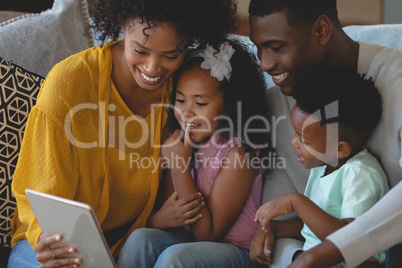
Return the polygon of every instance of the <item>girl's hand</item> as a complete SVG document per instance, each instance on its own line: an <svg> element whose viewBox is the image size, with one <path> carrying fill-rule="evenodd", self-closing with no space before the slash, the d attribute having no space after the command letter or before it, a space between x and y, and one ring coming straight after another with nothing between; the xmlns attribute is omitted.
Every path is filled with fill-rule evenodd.
<svg viewBox="0 0 402 268"><path fill-rule="evenodd" d="M272 260L271 258L272 254L272 248L274 240L274 235L272 231L266 232L260 228L257 228L257 229L254 235L250 246L250 251L249 249L251 259L255 262L258 263L265 265L270 265Z"/></svg>
<svg viewBox="0 0 402 268"><path fill-rule="evenodd" d="M260 223L260 225L264 231L269 231L269 222L274 218L281 215L286 215L291 213L294 211L292 203L295 201L292 201L300 195L296 193L292 193L290 194L283 195L261 205L257 211L255 217L255 221Z"/></svg>
<svg viewBox="0 0 402 268"><path fill-rule="evenodd" d="M35 246L35 250L37 253L37 259L40 263L40 267L79 267L79 264L83 261L79 258L74 257L64 258L57 258L63 255L68 254L72 254L76 252L76 249L73 247L64 247L52 249L51 250L50 246L62 240L61 235L57 235L46 237L42 234L41 234L38 242Z"/></svg>
<svg viewBox="0 0 402 268"><path fill-rule="evenodd" d="M183 172L190 169L190 164L192 153L192 148L190 144L189 129L187 127L184 133L184 138L182 131L178 129L169 137L163 145L161 151L163 156L167 161L167 166L173 171L179 170Z"/></svg>
<svg viewBox="0 0 402 268"><path fill-rule="evenodd" d="M159 229L163 229L179 227L192 224L198 221L203 215L199 213L202 208L204 204L202 195L199 193L195 193L185 197L178 199L178 195L175 191L166 201L159 211L155 213L152 220L154 227Z"/></svg>

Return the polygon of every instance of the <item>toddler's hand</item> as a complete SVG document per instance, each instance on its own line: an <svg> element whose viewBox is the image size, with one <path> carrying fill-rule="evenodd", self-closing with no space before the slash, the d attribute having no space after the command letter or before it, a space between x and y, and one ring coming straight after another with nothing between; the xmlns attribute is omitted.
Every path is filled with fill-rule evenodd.
<svg viewBox="0 0 402 268"><path fill-rule="evenodd" d="M255 221L260 223L260 225L264 231L269 231L269 222L276 217L282 215L286 215L292 213L294 209L292 205L293 199L300 194L294 193L283 195L261 205L257 211L255 217Z"/></svg>

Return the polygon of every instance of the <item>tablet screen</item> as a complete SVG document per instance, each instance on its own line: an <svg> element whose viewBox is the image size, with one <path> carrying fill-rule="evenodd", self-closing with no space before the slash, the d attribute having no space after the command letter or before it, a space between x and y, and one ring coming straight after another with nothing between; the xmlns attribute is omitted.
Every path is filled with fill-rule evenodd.
<svg viewBox="0 0 402 268"><path fill-rule="evenodd" d="M94 212L92 208L87 204L43 193L27 189L25 192L37 220L45 236L60 234L63 236L63 240L54 244L54 247L73 246L77 249L77 253L72 255L82 258L82 262L79 267L116 267L111 253L107 245Z"/></svg>

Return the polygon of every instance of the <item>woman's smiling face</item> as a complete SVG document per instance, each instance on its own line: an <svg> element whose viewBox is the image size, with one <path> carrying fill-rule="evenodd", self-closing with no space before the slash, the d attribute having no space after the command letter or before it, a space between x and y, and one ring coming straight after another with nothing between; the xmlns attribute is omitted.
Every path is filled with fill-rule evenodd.
<svg viewBox="0 0 402 268"><path fill-rule="evenodd" d="M150 24L138 18L136 18L127 22L124 28L124 35L125 59L131 74L138 85L143 89L152 90L162 87L164 82L180 67L184 59L186 52L186 47L187 43L178 35L175 28L172 24L164 22L150 22Z"/></svg>

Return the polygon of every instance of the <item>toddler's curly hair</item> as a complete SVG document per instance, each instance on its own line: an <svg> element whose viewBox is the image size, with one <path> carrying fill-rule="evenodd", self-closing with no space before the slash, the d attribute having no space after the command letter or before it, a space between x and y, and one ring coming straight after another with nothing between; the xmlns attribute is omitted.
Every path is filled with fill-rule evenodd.
<svg viewBox="0 0 402 268"><path fill-rule="evenodd" d="M365 75L361 75L355 70L347 68L333 67L334 68L325 69L318 71L306 78L301 82L295 85L292 91L292 96L296 101L296 105L304 112L308 114L313 114L324 109L328 105L338 101L338 117L329 119L321 118L321 125L328 124L332 122L339 122L339 139L348 141L356 150L363 146L378 123L382 115L382 104L381 97L371 78L366 78Z"/></svg>

